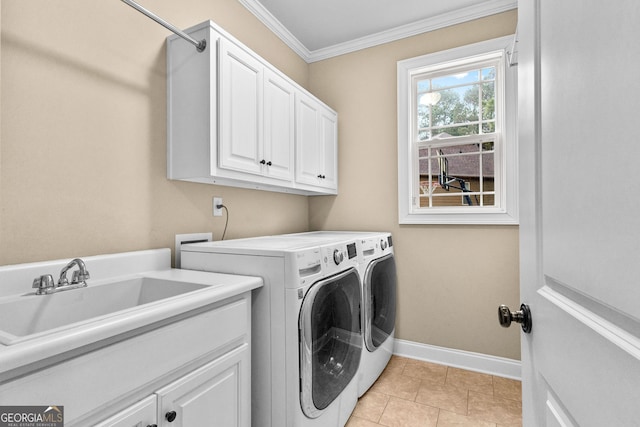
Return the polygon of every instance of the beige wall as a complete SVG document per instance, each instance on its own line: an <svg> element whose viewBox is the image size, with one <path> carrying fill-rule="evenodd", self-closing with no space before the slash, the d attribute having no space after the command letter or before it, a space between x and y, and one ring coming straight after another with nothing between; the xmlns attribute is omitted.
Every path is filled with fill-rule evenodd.
<svg viewBox="0 0 640 427"><path fill-rule="evenodd" d="M210 18L340 112L340 195L336 197L306 197L166 180L166 83L165 30L118 0L98 1L1 0L0 84L0 265L171 246L176 233L212 231L219 239L225 219L211 216L211 196L222 196L231 213L227 238L318 229L388 230L394 233L398 258L399 284L398 338L513 358L519 358L518 329L503 330L497 326L496 306L503 302L518 304L517 227L397 226L396 97L396 61L513 32L516 14L505 14L307 65L235 0L154 0L143 4L178 27L185 28Z"/></svg>
<svg viewBox="0 0 640 427"><path fill-rule="evenodd" d="M398 226L397 160L396 63L400 60L514 33L517 13L513 11L311 64L310 79L311 91L339 112L339 157L340 191L338 197L309 198L310 225L312 229L389 230L394 235L399 281L397 336L402 339L446 347L518 359L520 355L518 328L503 329L497 323L497 306L502 303L519 305L518 271L518 228L513 226Z"/></svg>
<svg viewBox="0 0 640 427"><path fill-rule="evenodd" d="M119 0L95 1L2 0L1 21L2 98L0 148L0 265L50 259L171 246L176 233L212 231L217 239L221 236L225 220L211 215L212 196L222 196L231 213L227 238L308 230L308 202L306 197L166 180L166 70L165 39L169 32ZM154 0L140 3L182 29L210 18L304 86L308 83L308 65L266 28L236 0Z"/></svg>

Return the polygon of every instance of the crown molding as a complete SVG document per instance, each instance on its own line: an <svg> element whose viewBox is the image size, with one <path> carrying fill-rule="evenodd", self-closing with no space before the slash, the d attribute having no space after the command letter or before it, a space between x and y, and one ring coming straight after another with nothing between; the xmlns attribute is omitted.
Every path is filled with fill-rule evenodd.
<svg viewBox="0 0 640 427"><path fill-rule="evenodd" d="M441 14L385 31L313 51L309 50L288 30L257 0L238 0L242 4L304 60L308 63L319 61L409 37L431 31L496 14L517 8L517 0L491 0L451 12Z"/></svg>
<svg viewBox="0 0 640 427"><path fill-rule="evenodd" d="M279 20L272 15L258 0L238 0L241 4L257 17L262 23L274 33L304 60L308 63L310 62L311 52L285 27L281 24Z"/></svg>

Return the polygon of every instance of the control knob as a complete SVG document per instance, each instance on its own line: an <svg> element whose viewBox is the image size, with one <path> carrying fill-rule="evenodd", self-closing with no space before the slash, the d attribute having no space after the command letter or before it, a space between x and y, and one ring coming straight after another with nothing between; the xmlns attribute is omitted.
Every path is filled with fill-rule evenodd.
<svg viewBox="0 0 640 427"><path fill-rule="evenodd" d="M388 242L384 239L380 241L381 249L383 250L387 249L388 245Z"/></svg>
<svg viewBox="0 0 640 427"><path fill-rule="evenodd" d="M336 265L339 265L344 259L344 254L339 249L335 249L333 253L333 258Z"/></svg>

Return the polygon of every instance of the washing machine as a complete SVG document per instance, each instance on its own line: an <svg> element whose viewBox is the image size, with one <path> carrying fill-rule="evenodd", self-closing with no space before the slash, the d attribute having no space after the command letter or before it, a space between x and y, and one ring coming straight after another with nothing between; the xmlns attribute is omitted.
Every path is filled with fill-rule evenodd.
<svg viewBox="0 0 640 427"><path fill-rule="evenodd" d="M183 245L181 251L182 268L262 277L265 286L254 291L252 301L252 415L252 427L343 427L358 401L358 375L363 349L363 340L360 326L362 293L359 265L358 243L354 240L331 241L311 237L264 236L264 237Z"/></svg>
<svg viewBox="0 0 640 427"><path fill-rule="evenodd" d="M299 233L288 235L292 238L298 237L302 239L317 239L325 242L356 241L358 248L358 261L362 287L363 298L362 313L363 351L358 376L358 393L361 397L378 378L390 360L394 348L397 284L397 277L393 242L392 235L387 232L316 231L318 232Z"/></svg>

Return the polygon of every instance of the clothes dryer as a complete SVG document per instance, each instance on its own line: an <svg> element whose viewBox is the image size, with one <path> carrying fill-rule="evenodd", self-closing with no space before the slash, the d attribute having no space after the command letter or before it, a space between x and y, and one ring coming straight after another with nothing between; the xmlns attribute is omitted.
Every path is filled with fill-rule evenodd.
<svg viewBox="0 0 640 427"><path fill-rule="evenodd" d="M380 375L390 360L394 347L397 288L397 276L392 236L388 233L382 233L377 235L361 238L362 260L360 264L360 270L362 277L363 303L363 339L364 345L358 382L359 396L363 395L373 384Z"/></svg>
<svg viewBox="0 0 640 427"><path fill-rule="evenodd" d="M387 232L316 231L289 235L291 238L314 239L328 242L351 241L355 240L358 246L359 263L359 270L362 282L362 291L363 295L362 314L363 350L358 376L358 392L359 396L363 395L378 378L390 360L394 347L397 288L397 277L393 242L392 235Z"/></svg>
<svg viewBox="0 0 640 427"><path fill-rule="evenodd" d="M357 403L358 393L357 376L362 354L363 340L360 325L361 296L362 292L359 270L358 244L354 241L329 242L324 239L279 236L182 245L182 268L258 276L262 277L265 285L253 294L252 311L252 427L343 427Z"/></svg>

